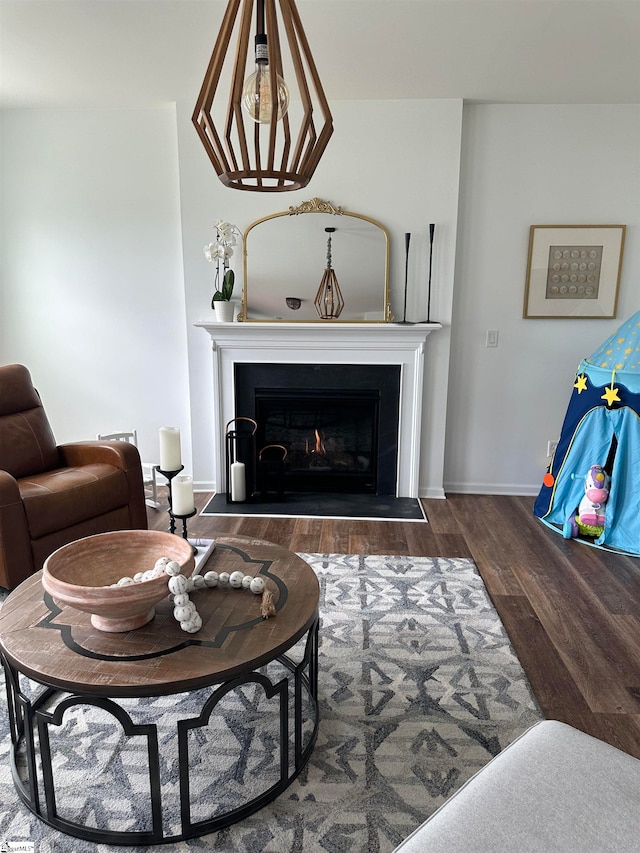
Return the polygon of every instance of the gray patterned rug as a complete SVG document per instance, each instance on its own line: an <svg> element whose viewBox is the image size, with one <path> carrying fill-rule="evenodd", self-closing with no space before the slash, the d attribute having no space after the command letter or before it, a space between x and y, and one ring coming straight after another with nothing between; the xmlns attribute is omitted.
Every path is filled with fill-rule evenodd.
<svg viewBox="0 0 640 853"><path fill-rule="evenodd" d="M473 562L465 559L302 554L316 571L321 583L319 673L321 719L318 740L308 766L278 799L235 826L194 840L150 848L101 845L66 836L46 826L20 804L11 781L6 701L3 688L0 709L0 842L33 841L35 853L129 850L216 851L246 853L388 853L466 780L541 716L529 685ZM56 784L66 796L58 806L94 825L115 814L118 828L136 826L147 800L139 789L135 746L119 750L119 737L111 722L99 719L99 709L76 707L61 728ZM245 785L269 784L269 770L275 759L277 737L264 725L253 686L230 693L228 710L199 745L203 767L213 762L224 767L223 789L212 790L206 775L197 794L197 808L205 817L218 797L230 801ZM146 719L151 714L171 722L173 698L139 700ZM169 761L163 772L163 800L177 790L175 767ZM93 769L87 782L87 763ZM108 785L100 771L108 771Z"/></svg>

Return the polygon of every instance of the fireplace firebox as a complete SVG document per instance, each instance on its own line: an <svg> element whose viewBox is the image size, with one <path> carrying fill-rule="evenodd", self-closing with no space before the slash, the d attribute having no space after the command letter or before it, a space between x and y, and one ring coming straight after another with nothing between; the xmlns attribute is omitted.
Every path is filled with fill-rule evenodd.
<svg viewBox="0 0 640 853"><path fill-rule="evenodd" d="M334 491L375 493L377 478L377 430L379 401L375 392L342 392L338 390L317 391L301 389L299 393L261 388L256 393L256 418L261 446L278 445L286 449L285 466L286 488L293 491Z"/></svg>
<svg viewBox="0 0 640 853"><path fill-rule="evenodd" d="M284 449L283 482L285 492L317 492L366 493L384 495L395 494L397 474L400 365L332 365L240 363L235 365L236 414L254 419L258 425L256 436L256 450L276 446Z"/></svg>

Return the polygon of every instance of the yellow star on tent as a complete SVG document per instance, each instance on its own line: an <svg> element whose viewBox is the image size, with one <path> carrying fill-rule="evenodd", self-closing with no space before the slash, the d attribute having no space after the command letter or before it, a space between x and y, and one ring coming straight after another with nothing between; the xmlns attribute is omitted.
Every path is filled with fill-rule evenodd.
<svg viewBox="0 0 640 853"><path fill-rule="evenodd" d="M601 398L606 400L609 407L615 402L621 402L621 401L618 395L618 389L613 386L613 384L609 387L605 388L605 391Z"/></svg>
<svg viewBox="0 0 640 853"><path fill-rule="evenodd" d="M633 352L633 349L629 347L630 348L628 348L624 350L624 354L627 355Z"/></svg>
<svg viewBox="0 0 640 853"><path fill-rule="evenodd" d="M587 376L583 373L577 377L573 387L577 389L579 395L580 394L587 389Z"/></svg>

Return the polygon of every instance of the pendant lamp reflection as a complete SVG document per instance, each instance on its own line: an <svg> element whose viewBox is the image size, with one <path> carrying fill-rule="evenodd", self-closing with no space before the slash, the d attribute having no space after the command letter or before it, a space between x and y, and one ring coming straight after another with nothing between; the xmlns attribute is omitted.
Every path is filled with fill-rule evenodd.
<svg viewBox="0 0 640 853"><path fill-rule="evenodd" d="M194 112L192 120L212 164L222 183L229 187L262 192L297 190L308 184L333 132L332 117L294 0L229 0ZM231 78L230 92L221 90L220 80Z"/></svg>
<svg viewBox="0 0 640 853"><path fill-rule="evenodd" d="M331 249L332 239L331 234L337 230L331 226L324 229L329 235L327 243L327 266L325 270L317 293L314 302L317 311L321 319L335 319L339 317L344 306L344 302L335 272L332 267L332 260Z"/></svg>

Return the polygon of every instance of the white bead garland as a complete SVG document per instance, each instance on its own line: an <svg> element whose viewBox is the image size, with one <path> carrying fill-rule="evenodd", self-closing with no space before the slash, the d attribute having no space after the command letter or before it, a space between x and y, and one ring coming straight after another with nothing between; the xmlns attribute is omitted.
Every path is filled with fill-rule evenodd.
<svg viewBox="0 0 640 853"><path fill-rule="evenodd" d="M182 630L188 633L196 633L202 626L202 618L198 613L195 604L190 600L189 593L195 589L222 587L229 587L241 590L249 590L256 595L263 595L263 618L276 613L271 601L265 609L264 596L268 595L264 578L245 575L239 571L218 573L214 571L207 571L204 576L195 574L188 578L181 574L179 563L167 557L161 557L156 562L153 569L137 573L132 577L123 577L110 587L121 587L141 583L164 575L168 576L168 591L173 595L174 617L179 623Z"/></svg>
<svg viewBox="0 0 640 853"><path fill-rule="evenodd" d="M187 578L182 575L171 576L168 582L168 587L170 593L177 594L186 593L188 588L188 583Z"/></svg>
<svg viewBox="0 0 640 853"><path fill-rule="evenodd" d="M249 588L251 592L257 595L262 594L265 589L265 583L263 579L259 577L254 577L250 582Z"/></svg>

